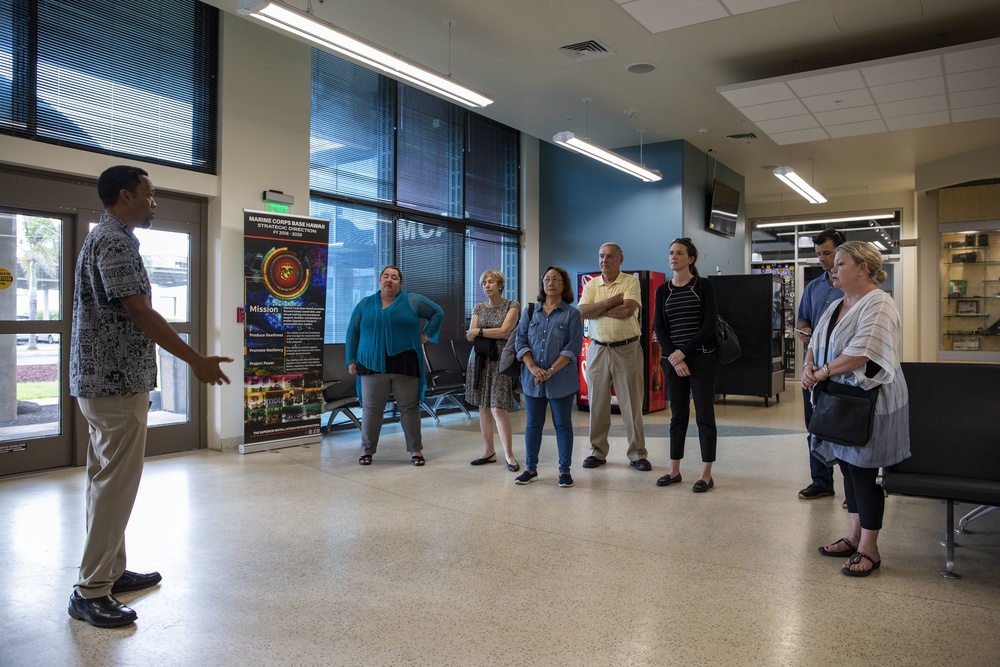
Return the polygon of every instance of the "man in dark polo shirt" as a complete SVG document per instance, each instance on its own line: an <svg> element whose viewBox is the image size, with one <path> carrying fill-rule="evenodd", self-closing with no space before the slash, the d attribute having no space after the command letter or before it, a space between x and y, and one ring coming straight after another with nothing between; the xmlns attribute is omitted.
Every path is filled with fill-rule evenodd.
<svg viewBox="0 0 1000 667"><path fill-rule="evenodd" d="M799 331L798 338L808 346L813 328L830 304L844 296L843 292L832 284L830 273L833 267L836 250L846 240L838 230L827 229L813 238L816 253L823 273L808 283L803 292L798 312L796 327ZM799 492L798 498L808 500L834 496L834 468L809 454L811 480L810 484ZM807 427L811 419L813 411L810 392L803 389L805 423Z"/></svg>
<svg viewBox="0 0 1000 667"><path fill-rule="evenodd" d="M87 460L87 535L77 583L69 602L69 615L98 627L119 627L136 621L137 613L114 598L115 594L152 587L162 579L159 573L127 572L124 535L139 486L144 456L150 391L156 387L156 344L190 365L198 381L213 385L230 382L219 366L234 359L203 356L184 342L162 316L152 309L150 284L133 230L151 227L155 205L153 184L144 170L130 166L115 166L101 173L97 191L106 209L97 226L87 235L76 267L70 362L70 394L76 397L89 426L90 437Z"/></svg>

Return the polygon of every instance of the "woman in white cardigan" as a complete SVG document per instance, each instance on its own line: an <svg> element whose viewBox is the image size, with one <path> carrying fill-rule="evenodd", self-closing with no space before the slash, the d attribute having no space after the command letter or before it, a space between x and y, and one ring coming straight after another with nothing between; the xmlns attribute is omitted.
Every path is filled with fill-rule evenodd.
<svg viewBox="0 0 1000 667"><path fill-rule="evenodd" d="M811 437L811 454L830 464L837 460L843 473L849 517L849 535L819 549L820 555L849 558L842 568L843 575L867 576L881 565L881 556L876 542L882 525L885 503L883 491L876 481L880 467L892 465L909 457L908 391L900 368L901 336L900 316L891 296L878 287L886 278L880 253L868 243L852 240L838 247L831 275L833 285L843 291L846 296L832 303L821 317L813 332L803 367L802 386L811 391L817 383L827 380L869 390L880 386L876 404L874 430L868 443L861 447L845 446Z"/></svg>

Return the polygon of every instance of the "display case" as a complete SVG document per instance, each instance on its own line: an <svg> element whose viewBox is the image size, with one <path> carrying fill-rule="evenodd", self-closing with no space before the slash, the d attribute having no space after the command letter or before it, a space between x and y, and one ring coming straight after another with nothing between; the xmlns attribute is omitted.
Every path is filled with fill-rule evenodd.
<svg viewBox="0 0 1000 667"><path fill-rule="evenodd" d="M752 268L751 274L768 274L781 276L784 286L784 293L782 305L784 367L786 375L795 377L796 347L797 340L794 330L796 321L795 300L795 264L776 263L778 264L766 264Z"/></svg>
<svg viewBox="0 0 1000 667"><path fill-rule="evenodd" d="M942 233L941 336L941 358L953 359L993 357L1000 352L1000 230L993 229ZM995 353L986 355L976 353Z"/></svg>

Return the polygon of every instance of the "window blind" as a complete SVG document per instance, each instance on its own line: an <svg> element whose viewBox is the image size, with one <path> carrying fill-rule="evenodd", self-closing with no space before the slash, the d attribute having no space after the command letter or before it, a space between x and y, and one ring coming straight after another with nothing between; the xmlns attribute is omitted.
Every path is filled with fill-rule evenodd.
<svg viewBox="0 0 1000 667"><path fill-rule="evenodd" d="M463 124L465 112L454 104L404 85L400 84L397 142L397 166L396 197L398 206L449 217L461 218L463 209Z"/></svg>
<svg viewBox="0 0 1000 667"><path fill-rule="evenodd" d="M376 73L314 48L312 59L312 79L310 157L310 188L315 190L377 202L392 202L394 197L394 140L395 82Z"/></svg>
<svg viewBox="0 0 1000 667"><path fill-rule="evenodd" d="M11 60L11 110L0 100L0 110L9 129L41 140L215 173L216 166L218 10L195 0L0 0L0 10L11 16L10 31L0 38L0 74Z"/></svg>
<svg viewBox="0 0 1000 667"><path fill-rule="evenodd" d="M516 229L519 225L518 205L519 179L519 150L517 133L507 127L475 114L469 114L468 129L468 143L465 162L465 202L467 219L479 221Z"/></svg>
<svg viewBox="0 0 1000 667"><path fill-rule="evenodd" d="M463 278L466 274L464 259L464 232L443 225L439 222L416 216L408 216L397 220L396 242L397 246L397 264L403 272L403 290L422 294L436 303L445 311L440 336L442 340L463 337L465 319L463 290L456 288L464 283Z"/></svg>

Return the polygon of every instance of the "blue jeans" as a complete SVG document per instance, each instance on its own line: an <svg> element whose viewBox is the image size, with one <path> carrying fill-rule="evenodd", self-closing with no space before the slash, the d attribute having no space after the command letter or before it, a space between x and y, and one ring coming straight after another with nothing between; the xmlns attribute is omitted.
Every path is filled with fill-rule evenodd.
<svg viewBox="0 0 1000 667"><path fill-rule="evenodd" d="M809 438L807 435L807 452L809 452L810 469L812 484L827 489L834 490L834 468L815 457L808 449ZM813 406L811 402L811 392L803 389L803 395L805 423L807 428L813 413Z"/></svg>
<svg viewBox="0 0 1000 667"><path fill-rule="evenodd" d="M528 471L536 472L547 406L551 406L552 417L556 434L560 473L570 473L573 443L572 412L575 394L571 394L565 397L557 399L540 398L524 395L526 406L526 423L525 434L526 456L526 467Z"/></svg>

